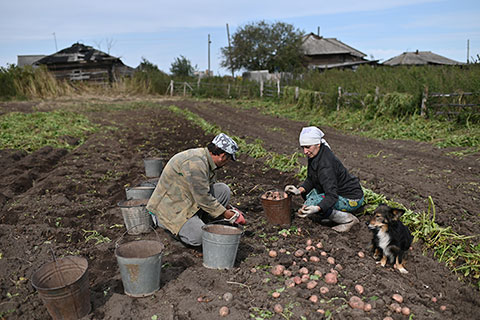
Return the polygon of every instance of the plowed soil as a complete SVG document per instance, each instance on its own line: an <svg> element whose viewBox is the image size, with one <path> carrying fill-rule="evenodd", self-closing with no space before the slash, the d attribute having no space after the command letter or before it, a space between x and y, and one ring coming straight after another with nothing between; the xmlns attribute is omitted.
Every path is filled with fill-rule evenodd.
<svg viewBox="0 0 480 320"><path fill-rule="evenodd" d="M407 258L407 274L401 274L390 266L383 268L376 264L369 249L371 235L365 224L369 216L360 216L361 223L353 227L349 233L341 234L309 219L292 218L291 227L272 225L266 219L259 197L264 192L300 182L292 175L267 168L261 159L254 159L242 154L237 162L230 163L219 171L220 181L227 182L233 191L232 203L245 212L247 222L239 246L234 268L227 270L205 269L201 250L185 247L159 228L141 237L147 239L160 239L164 246L160 289L149 297L134 298L125 294L115 254L115 243L136 239L126 233L118 202L125 199L125 187L137 185L146 181L143 158L161 155L166 161L176 153L189 148L204 146L214 137L181 116L172 113L166 106L174 105L191 111L230 134L250 140L262 139L267 150L289 155L298 150L298 133L308 122L297 122L263 114L256 109L238 109L224 103L202 102L187 100L157 100L154 106L128 108L120 99L103 103L122 107L87 108L83 111L91 121L105 128L89 136L87 141L71 151L46 147L31 153L14 150L0 150L0 319L49 319L50 315L31 281L32 276L44 263L70 255L80 255L88 260L89 289L92 310L84 319L184 319L207 320L220 318L219 309L223 306L230 308L226 319L382 319L389 316L395 319L410 319L392 308L394 293L403 297L400 307L408 308L414 319L475 319L480 312L480 295L478 289L464 282L433 257L431 251L423 251L422 242L415 242ZM351 172L359 177L363 185L416 211L427 211L427 197L432 196L436 206L436 222L462 235L479 235L480 153L460 158L447 154L455 149L439 149L430 144L399 140L381 141L350 135L328 127L322 127L333 150ZM0 103L0 114L11 112L40 112L62 108L73 103L68 101ZM311 279L318 283L308 290L306 281L288 288L284 281L299 274L302 267L307 267ZM372 305L371 311L354 309L347 304L353 295ZM272 276L271 266L283 264L292 275ZM325 284L325 273L337 272L337 284ZM274 313L276 303L283 307L282 313ZM275 259L268 255L270 249L279 252ZM302 204L294 198L292 212ZM298 248L305 251L299 258L293 254ZM226 292L233 294L233 300L223 298ZM309 238L315 249L306 250ZM356 292L355 285L363 286L363 293ZM271 297L274 291L281 292L278 298ZM312 295L319 297L315 303L310 300ZM76 139L65 137L73 145Z"/></svg>

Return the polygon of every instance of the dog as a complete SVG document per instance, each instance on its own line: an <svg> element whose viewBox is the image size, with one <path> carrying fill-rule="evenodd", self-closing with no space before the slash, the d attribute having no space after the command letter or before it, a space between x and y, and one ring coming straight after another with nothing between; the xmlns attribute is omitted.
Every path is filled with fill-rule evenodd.
<svg viewBox="0 0 480 320"><path fill-rule="evenodd" d="M373 233L373 237L372 242L374 254L374 258L378 260L381 257L379 262L384 268L388 259L389 264L394 264L395 268L405 275L408 272L403 265L404 261L404 256L409 249L413 239L409 229L398 219L404 214L405 210L402 209L392 208L384 204L380 204L375 210L369 223L367 222L368 227Z"/></svg>

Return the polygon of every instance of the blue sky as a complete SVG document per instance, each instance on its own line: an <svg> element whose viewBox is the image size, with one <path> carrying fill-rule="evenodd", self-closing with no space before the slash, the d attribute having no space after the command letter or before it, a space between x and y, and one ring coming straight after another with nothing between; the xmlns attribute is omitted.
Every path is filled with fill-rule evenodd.
<svg viewBox="0 0 480 320"><path fill-rule="evenodd" d="M337 39L366 54L368 59L385 60L407 51L430 51L461 62L467 62L467 41L469 40L469 56L476 58L480 51L480 0L344 0L330 1L239 0L235 1L221 0L184 1L142 0L133 1L89 0L78 1L58 0L0 0L0 67L17 63L17 55L42 54L48 55L79 42L89 45L118 57L127 65L137 67L143 57L155 64L162 70L168 72L172 62L182 54L201 71L208 68L208 34L211 38L210 53L210 66L214 74L229 74L228 70L220 68L221 55L219 49L228 45L226 26L228 22L231 34L246 24L263 20L271 23L286 22L303 31L317 33L318 27L322 36Z"/></svg>

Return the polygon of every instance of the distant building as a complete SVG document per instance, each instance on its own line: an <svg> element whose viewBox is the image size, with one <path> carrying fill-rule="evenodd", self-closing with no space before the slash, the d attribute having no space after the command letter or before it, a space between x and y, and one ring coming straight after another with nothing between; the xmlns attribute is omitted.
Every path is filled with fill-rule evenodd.
<svg viewBox="0 0 480 320"><path fill-rule="evenodd" d="M311 33L304 36L301 48L304 54L304 62L307 68L312 69L348 68L354 68L359 65L365 64L376 65L379 60L369 60L365 59L366 55L360 51L353 48L340 41L335 38L326 38Z"/></svg>
<svg viewBox="0 0 480 320"><path fill-rule="evenodd" d="M394 57L387 60L381 64L389 66L408 65L462 65L463 63L442 56L428 51L420 51L416 50L415 52L405 52L400 55Z"/></svg>
<svg viewBox="0 0 480 320"><path fill-rule="evenodd" d="M32 65L35 63L39 60L45 57L47 55L18 55L17 58L17 66L19 67L23 67L28 65Z"/></svg>
<svg viewBox="0 0 480 320"><path fill-rule="evenodd" d="M106 81L110 82L115 81L120 77L133 75L134 69L123 64L120 58L115 57L86 45L75 43L70 47L57 52L51 55L42 58L35 62L35 65L44 65L54 74L57 79L78 80L105 82Z"/></svg>

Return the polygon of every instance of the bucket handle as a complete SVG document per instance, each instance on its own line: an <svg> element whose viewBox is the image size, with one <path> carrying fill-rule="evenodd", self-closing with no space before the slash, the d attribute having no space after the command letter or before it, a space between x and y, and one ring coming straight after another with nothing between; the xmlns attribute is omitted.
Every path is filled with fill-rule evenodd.
<svg viewBox="0 0 480 320"><path fill-rule="evenodd" d="M144 226L144 224L138 224L128 229L124 232L118 240L116 240L115 244L115 248L117 248L119 247L119 243L128 232L129 231L135 228L140 226ZM161 242L160 239L160 238L156 230L150 225L148 226L154 231L159 242Z"/></svg>

